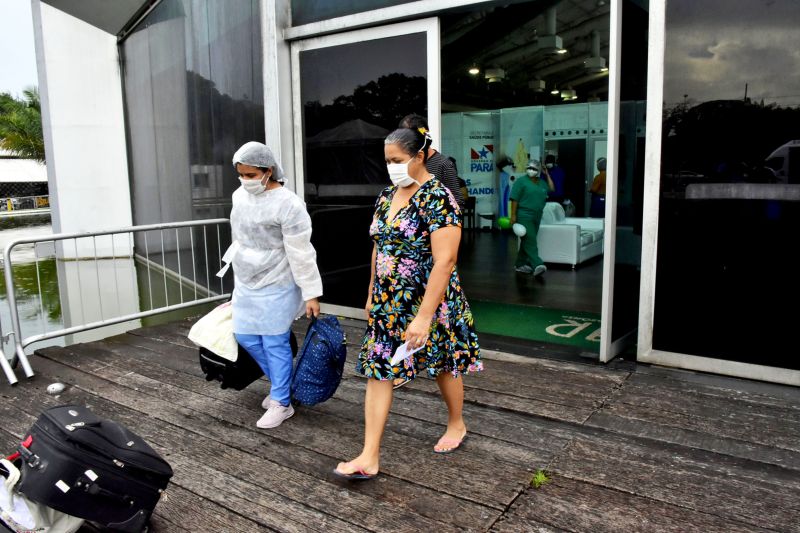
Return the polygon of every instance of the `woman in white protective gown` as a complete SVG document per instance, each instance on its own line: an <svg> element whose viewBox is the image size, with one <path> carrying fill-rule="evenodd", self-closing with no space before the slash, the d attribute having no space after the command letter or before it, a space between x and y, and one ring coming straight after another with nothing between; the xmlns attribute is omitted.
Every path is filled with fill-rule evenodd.
<svg viewBox="0 0 800 533"><path fill-rule="evenodd" d="M271 383L270 393L261 404L266 411L256 424L261 429L275 428L295 413L290 400L292 354L289 338L292 321L305 312L307 317L319 315L319 298L322 294L322 282L316 262L316 252L310 241L312 231L310 218L303 202L297 195L283 186L284 174L268 147L258 142L247 142L234 155L232 159L242 185L232 195L231 223L233 244L226 254L225 260L234 267L234 288L232 300L234 332L237 340L260 365Z"/></svg>

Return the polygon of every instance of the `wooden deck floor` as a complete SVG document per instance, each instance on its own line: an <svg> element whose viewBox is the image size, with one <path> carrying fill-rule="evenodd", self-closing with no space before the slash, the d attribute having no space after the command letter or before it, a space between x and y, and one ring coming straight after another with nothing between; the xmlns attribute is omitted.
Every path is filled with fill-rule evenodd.
<svg viewBox="0 0 800 533"><path fill-rule="evenodd" d="M99 342L43 350L31 361L38 376L15 387L0 384L0 447L11 451L44 406L77 402L128 426L149 441L173 466L175 475L152 520L155 532L353 531L446 531L467 530L504 532L601 531L700 531L705 532L800 531L800 389L626 364L605 366L487 353L485 373L467 377L466 417L471 437L459 452L441 457L430 450L443 430L446 412L432 380L421 379L397 391L384 442L381 476L374 481L351 485L336 480L331 472L337 461L355 455L361 447L364 380L353 373L351 364L336 397L318 407L300 408L294 417L274 431L255 428L268 383L260 381L244 392L224 391L201 377L195 348L186 338L189 320L135 331ZM363 324L344 320L349 339L349 357L354 361ZM542 468L553 478L539 490L530 487L531 477ZM58 398L46 395L45 386L59 380L69 386Z"/></svg>

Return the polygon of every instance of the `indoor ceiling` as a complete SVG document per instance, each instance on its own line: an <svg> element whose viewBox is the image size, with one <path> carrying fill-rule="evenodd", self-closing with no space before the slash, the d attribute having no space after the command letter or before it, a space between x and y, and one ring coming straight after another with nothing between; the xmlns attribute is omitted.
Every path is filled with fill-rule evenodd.
<svg viewBox="0 0 800 533"><path fill-rule="evenodd" d="M578 101L606 100L608 92L608 71L601 69L608 59L610 28L610 0L542 0L506 4L479 10L453 12L443 15L441 20L443 105L452 108L492 108L495 100L502 107L513 105L535 105L563 101L564 90L574 90ZM555 53L555 40L550 35L554 26L561 43L562 53ZM470 67L479 69L479 74L469 74ZM589 59L598 55L601 59Z"/></svg>

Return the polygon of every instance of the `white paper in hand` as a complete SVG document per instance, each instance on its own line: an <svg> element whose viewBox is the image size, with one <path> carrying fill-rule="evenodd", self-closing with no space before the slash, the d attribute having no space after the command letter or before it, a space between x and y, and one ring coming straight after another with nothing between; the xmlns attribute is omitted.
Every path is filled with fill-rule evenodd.
<svg viewBox="0 0 800 533"><path fill-rule="evenodd" d="M397 349L395 353L390 360L390 364L393 366L408 358L415 353L425 347L424 343L422 346L414 348L409 348L408 343L404 343Z"/></svg>

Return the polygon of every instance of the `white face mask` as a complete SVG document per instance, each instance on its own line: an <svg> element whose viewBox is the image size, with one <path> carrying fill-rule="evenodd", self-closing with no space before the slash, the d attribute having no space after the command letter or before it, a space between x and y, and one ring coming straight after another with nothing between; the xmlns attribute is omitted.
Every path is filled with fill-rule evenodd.
<svg viewBox="0 0 800 533"><path fill-rule="evenodd" d="M531 169L527 169L527 171L526 172L529 177L536 177L539 175L539 171L537 170Z"/></svg>
<svg viewBox="0 0 800 533"><path fill-rule="evenodd" d="M408 175L408 165L413 158L404 163L387 163L387 170L391 180L394 185L403 188L411 186L415 183L420 184Z"/></svg>
<svg viewBox="0 0 800 533"><path fill-rule="evenodd" d="M263 193L266 189L266 186L262 184L263 175L261 179L249 179L239 178L241 184L245 191L251 194L256 195Z"/></svg>
<svg viewBox="0 0 800 533"><path fill-rule="evenodd" d="M552 163L548 163L547 162L546 167L549 169L553 168L553 164Z"/></svg>

